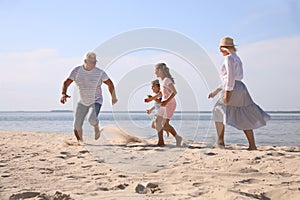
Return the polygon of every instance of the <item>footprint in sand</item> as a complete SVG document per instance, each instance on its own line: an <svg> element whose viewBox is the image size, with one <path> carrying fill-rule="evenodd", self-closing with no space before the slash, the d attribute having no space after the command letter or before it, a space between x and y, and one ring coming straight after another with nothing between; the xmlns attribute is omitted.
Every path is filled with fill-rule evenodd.
<svg viewBox="0 0 300 200"><path fill-rule="evenodd" d="M122 184L120 184L113 187L112 188L102 187L97 188L96 191L103 191L118 190L123 190L128 186L130 185L126 183Z"/></svg>
<svg viewBox="0 0 300 200"><path fill-rule="evenodd" d="M269 172L269 174L282 176L283 177L289 177L294 176L292 174L284 172Z"/></svg>
<svg viewBox="0 0 300 200"><path fill-rule="evenodd" d="M287 186L294 185L300 185L300 181L289 181L285 182L281 182L282 185L289 185ZM299 190L300 190L300 189L299 188Z"/></svg>
<svg viewBox="0 0 300 200"><path fill-rule="evenodd" d="M284 156L286 154L279 152L272 152L265 154L268 156L272 156L276 157L280 156Z"/></svg>
<svg viewBox="0 0 300 200"><path fill-rule="evenodd" d="M7 178L11 176L10 174L2 174L1 177L3 178Z"/></svg>
<svg viewBox="0 0 300 200"><path fill-rule="evenodd" d="M259 172L259 170L251 168L243 168L239 171L242 173L255 173Z"/></svg>
<svg viewBox="0 0 300 200"><path fill-rule="evenodd" d="M6 164L0 164L0 169L2 167L6 167L8 165Z"/></svg>
<svg viewBox="0 0 300 200"><path fill-rule="evenodd" d="M71 154L72 153L67 152L63 152L65 151L59 153L62 155L56 156L56 158L67 159L73 157Z"/></svg>
<svg viewBox="0 0 300 200"><path fill-rule="evenodd" d="M51 168L42 168L39 170L43 170L39 173L44 174L50 174L54 173L55 170Z"/></svg>
<svg viewBox="0 0 300 200"><path fill-rule="evenodd" d="M89 151L87 150L82 150L78 152L81 154L89 153Z"/></svg>
<svg viewBox="0 0 300 200"><path fill-rule="evenodd" d="M217 155L217 153L209 152L208 153L204 153L205 155L212 156Z"/></svg>
<svg viewBox="0 0 300 200"><path fill-rule="evenodd" d="M128 186L130 185L126 183L123 184L120 184L111 188L111 190L123 190Z"/></svg>
<svg viewBox="0 0 300 200"><path fill-rule="evenodd" d="M109 189L108 188L100 187L95 190L97 191L109 191Z"/></svg>
<svg viewBox="0 0 300 200"><path fill-rule="evenodd" d="M24 192L22 193L14 194L9 197L9 200L15 200L24 199L38 197L36 196L40 195L40 192Z"/></svg>
<svg viewBox="0 0 300 200"><path fill-rule="evenodd" d="M197 187L199 187L203 185L205 183L201 182L196 182L192 184L192 186Z"/></svg>
<svg viewBox="0 0 300 200"><path fill-rule="evenodd" d="M92 167L92 165L83 165L85 166L81 166L81 168L86 169L87 168L88 169Z"/></svg>
<svg viewBox="0 0 300 200"><path fill-rule="evenodd" d="M83 179L87 177L82 176L70 175L72 176L67 176L67 178L72 179Z"/></svg>
<svg viewBox="0 0 300 200"><path fill-rule="evenodd" d="M259 180L251 178L247 179L246 179L239 181L239 183L243 183L252 184L260 182Z"/></svg>

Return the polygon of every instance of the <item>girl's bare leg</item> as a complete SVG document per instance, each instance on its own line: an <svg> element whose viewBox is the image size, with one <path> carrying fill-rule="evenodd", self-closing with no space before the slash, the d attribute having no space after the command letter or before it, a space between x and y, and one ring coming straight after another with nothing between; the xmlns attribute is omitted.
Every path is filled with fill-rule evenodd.
<svg viewBox="0 0 300 200"><path fill-rule="evenodd" d="M223 123L224 122L215 122L215 124L218 136L218 140L217 144L220 146L226 147L225 146L224 139L225 127Z"/></svg>
<svg viewBox="0 0 300 200"><path fill-rule="evenodd" d="M181 146L182 138L183 137L179 136L174 128L175 127L172 127L169 123L170 120L169 119L165 119L164 130L167 132L169 132L175 137L176 141L176 146Z"/></svg>
<svg viewBox="0 0 300 200"><path fill-rule="evenodd" d="M244 130L244 132L246 136L249 143L249 148L246 150L257 150L257 148L255 142L253 130Z"/></svg>

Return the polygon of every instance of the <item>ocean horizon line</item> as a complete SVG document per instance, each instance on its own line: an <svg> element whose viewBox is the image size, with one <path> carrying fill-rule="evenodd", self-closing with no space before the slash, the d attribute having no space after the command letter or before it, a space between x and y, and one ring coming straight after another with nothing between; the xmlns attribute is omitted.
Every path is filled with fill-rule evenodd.
<svg viewBox="0 0 300 200"><path fill-rule="evenodd" d="M71 113L74 111L72 110L0 110L0 113L44 113L48 112L57 113ZM300 114L300 110L270 110L265 112L273 114ZM120 111L104 110L100 112L103 113L145 113L145 110L138 110L124 111ZM205 110L195 111L186 110L184 111L175 111L175 113L212 113L212 111Z"/></svg>

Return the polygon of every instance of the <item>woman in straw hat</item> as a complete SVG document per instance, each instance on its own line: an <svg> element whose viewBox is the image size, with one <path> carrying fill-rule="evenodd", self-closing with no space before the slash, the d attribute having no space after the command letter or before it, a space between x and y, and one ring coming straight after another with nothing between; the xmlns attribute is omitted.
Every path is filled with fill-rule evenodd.
<svg viewBox="0 0 300 200"><path fill-rule="evenodd" d="M220 44L220 50L225 58L221 67L220 76L223 84L213 92L209 94L208 98L213 98L221 91L221 97L214 106L213 113L213 119L214 119L218 135L218 146L225 147L224 139L225 125L226 124L230 125L240 130L243 130L248 140L249 144L248 150L257 150L253 132L254 129L264 126L270 118L270 116L254 103L245 85L242 81L243 77L243 68L241 60L236 53L236 49L232 38L226 37L221 39Z"/></svg>

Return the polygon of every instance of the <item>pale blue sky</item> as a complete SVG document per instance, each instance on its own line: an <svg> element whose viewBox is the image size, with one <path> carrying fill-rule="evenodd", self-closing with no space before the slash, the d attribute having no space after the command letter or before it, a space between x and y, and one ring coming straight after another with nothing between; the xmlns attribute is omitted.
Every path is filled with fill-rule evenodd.
<svg viewBox="0 0 300 200"><path fill-rule="evenodd" d="M300 110L299 76L300 72L300 54L297 50L300 45L300 0L264 0L242 1L237 0L215 1L188 0L184 1L158 0L145 1L141 0L112 0L108 1L74 0L59 1L55 0L48 1L26 0L0 0L0 60L1 72L0 87L1 91L0 110L36 110L69 109L71 105L63 106L58 103L61 82L66 78L72 67L80 63L83 55L86 51L92 50L113 36L135 29L151 27L173 30L187 36L203 47L219 68L222 58L218 51L218 45L220 37L229 36L233 37L238 45L239 51L245 65L245 81L258 104L267 110ZM202 109L210 110L210 103Z"/></svg>

